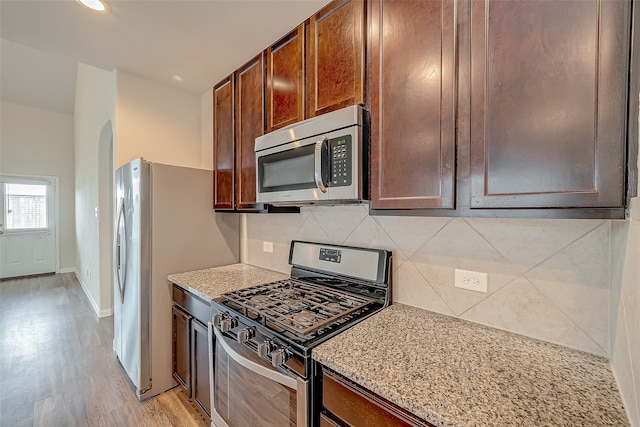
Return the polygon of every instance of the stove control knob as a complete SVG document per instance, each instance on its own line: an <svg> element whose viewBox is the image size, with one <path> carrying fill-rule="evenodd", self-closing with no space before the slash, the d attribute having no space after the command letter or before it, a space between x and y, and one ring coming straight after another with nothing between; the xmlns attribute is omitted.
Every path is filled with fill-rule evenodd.
<svg viewBox="0 0 640 427"><path fill-rule="evenodd" d="M272 342L268 341L260 342L257 346L257 350L258 354L261 358L265 358L273 349L274 348Z"/></svg>
<svg viewBox="0 0 640 427"><path fill-rule="evenodd" d="M220 329L222 332L226 332L233 328L237 326L237 319L233 318L227 318L220 321Z"/></svg>
<svg viewBox="0 0 640 427"><path fill-rule="evenodd" d="M214 326L219 328L222 320L224 316L223 314L215 314L213 317L213 324Z"/></svg>
<svg viewBox="0 0 640 427"><path fill-rule="evenodd" d="M240 343L244 343L246 342L255 336L255 331L251 328L245 328L238 331L237 336L237 341Z"/></svg>
<svg viewBox="0 0 640 427"><path fill-rule="evenodd" d="M272 362L273 367L277 367L285 363L288 359L289 357L284 349L280 348L275 350L271 352Z"/></svg>

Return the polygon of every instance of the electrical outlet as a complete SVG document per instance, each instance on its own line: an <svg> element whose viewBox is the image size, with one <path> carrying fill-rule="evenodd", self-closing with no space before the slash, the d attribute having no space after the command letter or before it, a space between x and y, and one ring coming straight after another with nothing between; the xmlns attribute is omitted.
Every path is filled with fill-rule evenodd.
<svg viewBox="0 0 640 427"><path fill-rule="evenodd" d="M273 242L263 241L263 250L264 252L273 253Z"/></svg>
<svg viewBox="0 0 640 427"><path fill-rule="evenodd" d="M455 287L461 288L478 292L487 293L488 291L488 274L486 273L455 269Z"/></svg>

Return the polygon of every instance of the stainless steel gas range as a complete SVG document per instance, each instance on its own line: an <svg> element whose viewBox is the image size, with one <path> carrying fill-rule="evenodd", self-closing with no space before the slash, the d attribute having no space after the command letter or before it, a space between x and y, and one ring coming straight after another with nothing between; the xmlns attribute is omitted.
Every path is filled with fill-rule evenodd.
<svg viewBox="0 0 640 427"><path fill-rule="evenodd" d="M217 427L312 426L318 424L320 383L311 355L314 347L380 310L389 304L391 295L390 280L391 253L384 250L350 247L308 242L292 241L290 251L291 278L224 294L213 301L213 318L209 325L212 355L211 362L212 421Z"/></svg>

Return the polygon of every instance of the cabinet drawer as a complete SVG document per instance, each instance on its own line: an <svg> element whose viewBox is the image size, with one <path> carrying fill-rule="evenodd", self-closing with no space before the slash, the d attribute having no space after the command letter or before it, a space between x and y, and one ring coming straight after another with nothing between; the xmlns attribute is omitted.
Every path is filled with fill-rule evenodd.
<svg viewBox="0 0 640 427"><path fill-rule="evenodd" d="M208 302L173 284L173 299L174 303L182 308L205 325L211 320L211 304Z"/></svg>
<svg viewBox="0 0 640 427"><path fill-rule="evenodd" d="M323 409L327 411L342 422L337 423L328 416L321 417L322 423L327 426L343 424L349 426L422 426L431 427L431 425L412 414L341 376L323 368L322 390L323 402Z"/></svg>
<svg viewBox="0 0 640 427"><path fill-rule="evenodd" d="M324 413L320 413L320 427L342 427Z"/></svg>

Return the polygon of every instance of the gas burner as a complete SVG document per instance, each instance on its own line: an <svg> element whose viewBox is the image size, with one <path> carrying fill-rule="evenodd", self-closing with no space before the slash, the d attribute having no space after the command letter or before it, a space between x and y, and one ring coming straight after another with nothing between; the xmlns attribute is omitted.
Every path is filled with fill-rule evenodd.
<svg viewBox="0 0 640 427"><path fill-rule="evenodd" d="M224 297L242 307L250 309L253 314L280 326L304 340L309 339L315 332L332 324L339 324L342 318L373 303L372 299L327 286L295 279L285 279L285 280L225 294Z"/></svg>
<svg viewBox="0 0 640 427"><path fill-rule="evenodd" d="M338 313L343 310L343 307L338 303L329 303L324 306L324 307L326 310L332 313Z"/></svg>
<svg viewBox="0 0 640 427"><path fill-rule="evenodd" d="M292 300L287 300L285 303L290 309L295 310L299 310L305 308L306 304L302 301Z"/></svg>
<svg viewBox="0 0 640 427"><path fill-rule="evenodd" d="M306 311L302 311L292 316L291 318L293 326L300 328L304 328L312 325L317 317L313 313Z"/></svg>
<svg viewBox="0 0 640 427"><path fill-rule="evenodd" d="M259 306L264 304L269 301L269 297L266 295L254 295L256 296L252 296L249 300L249 304L256 306Z"/></svg>

